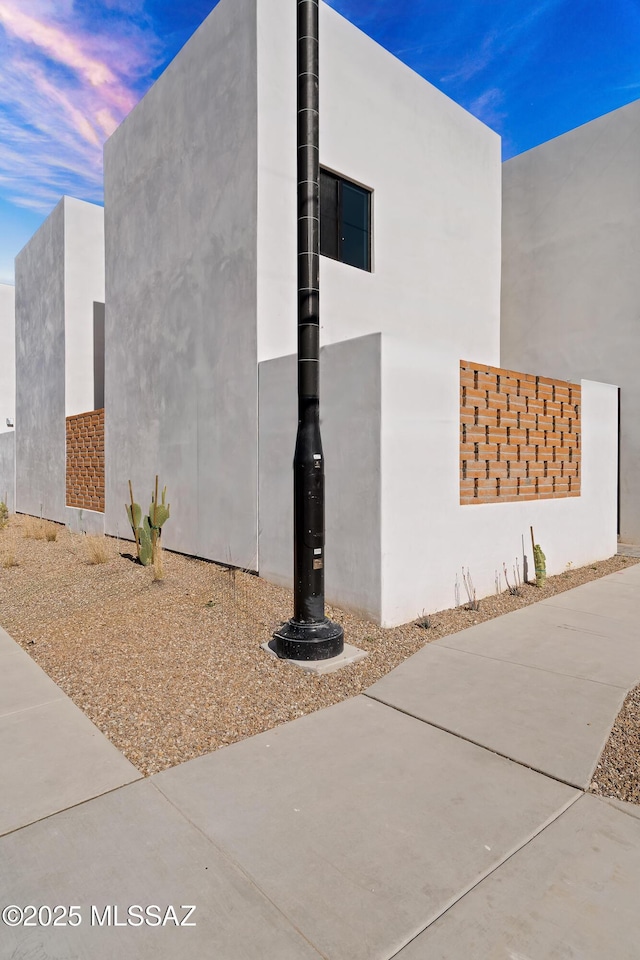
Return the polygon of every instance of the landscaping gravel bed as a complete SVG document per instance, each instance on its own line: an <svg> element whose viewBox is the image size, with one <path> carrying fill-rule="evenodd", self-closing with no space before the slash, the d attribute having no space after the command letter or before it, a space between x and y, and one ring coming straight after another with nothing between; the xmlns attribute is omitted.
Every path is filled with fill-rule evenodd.
<svg viewBox="0 0 640 960"><path fill-rule="evenodd" d="M504 593L481 600L478 613L461 608L431 613L428 630L413 623L387 630L328 605L326 614L343 624L347 641L369 652L366 659L327 676L316 677L266 655L259 647L292 612L292 594L255 576L177 554L164 552L164 579L154 579L154 570L134 563L131 543L108 538L91 538L21 516L13 516L0 534L0 623L142 773L148 775L360 693L430 641L613 572L639 561L621 556L549 578L541 589L525 584L520 597ZM640 725L640 692L629 696L605 751L597 776L597 792L640 802L638 740ZM35 539L47 532L56 539ZM105 562L93 562L103 553Z"/></svg>

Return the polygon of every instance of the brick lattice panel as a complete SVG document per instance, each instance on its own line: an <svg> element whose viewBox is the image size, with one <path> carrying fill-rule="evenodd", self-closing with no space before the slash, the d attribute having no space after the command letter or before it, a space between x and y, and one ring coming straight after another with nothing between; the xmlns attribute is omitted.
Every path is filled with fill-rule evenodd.
<svg viewBox="0 0 640 960"><path fill-rule="evenodd" d="M579 496L581 477L581 389L577 384L461 361L460 366L461 437L460 448L460 503L471 504Z"/></svg>
<svg viewBox="0 0 640 960"><path fill-rule="evenodd" d="M104 513L105 505L104 425L104 409L101 409L66 418L66 505Z"/></svg>

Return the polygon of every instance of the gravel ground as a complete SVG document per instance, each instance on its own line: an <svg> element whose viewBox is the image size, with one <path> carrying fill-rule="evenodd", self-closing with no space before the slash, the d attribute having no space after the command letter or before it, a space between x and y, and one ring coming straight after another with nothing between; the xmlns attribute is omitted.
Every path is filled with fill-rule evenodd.
<svg viewBox="0 0 640 960"><path fill-rule="evenodd" d="M638 561L622 556L550 577L543 588L525 585L519 597L505 593L480 600L480 610L452 609L430 614L428 630L414 623L387 630L328 605L327 615L343 624L347 641L369 652L369 657L336 673L317 678L264 654L258 647L292 611L291 594L254 576L177 554L164 552L164 579L155 580L153 570L133 563L131 543L105 538L90 538L22 516L13 516L0 535L0 623L142 773L148 775L360 693L426 643L613 572ZM594 792L640 803L640 688L629 695L598 767ZM91 550L106 553L105 563L90 563ZM56 533L56 540L35 539L45 528Z"/></svg>
<svg viewBox="0 0 640 960"><path fill-rule="evenodd" d="M591 792L602 796L613 797L640 805L640 684L628 694L612 730L608 741L598 763L591 786Z"/></svg>

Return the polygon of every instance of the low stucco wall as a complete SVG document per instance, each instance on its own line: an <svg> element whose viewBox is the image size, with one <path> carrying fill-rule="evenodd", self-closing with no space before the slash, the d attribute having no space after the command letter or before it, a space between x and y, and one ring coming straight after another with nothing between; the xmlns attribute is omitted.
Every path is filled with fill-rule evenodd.
<svg viewBox="0 0 640 960"><path fill-rule="evenodd" d="M387 626L405 622L422 614L451 607L456 603L456 582L460 584L461 601L466 600L461 578L462 567L470 571L479 598L494 593L496 572L502 573L503 562L510 573L517 557L522 570L523 544L532 571L531 525L547 559L547 573L554 574L614 555L617 549L616 524L617 500L617 390L616 386L582 380L581 496L515 502L460 504L459 438L460 434L460 393L458 364L451 364L442 386L438 410L425 404L419 357L395 357L383 342L383 397L388 398L383 408L382 505L382 623Z"/></svg>
<svg viewBox="0 0 640 960"><path fill-rule="evenodd" d="M497 571L504 590L503 562L510 574L517 558L522 571L524 550L533 577L530 526L546 554L549 575L614 555L616 549L617 434L617 387L583 380L575 389L581 399L581 482L580 495L466 504L460 502L460 394L459 361L443 371L442 380L425 391L424 358L419 351L378 334L324 347L321 352L321 421L326 473L326 599L390 627L456 604L456 583L463 603L462 567L471 574L479 598L494 592ZM296 427L296 379L295 356L260 363L259 575L289 587L292 583L292 464Z"/></svg>
<svg viewBox="0 0 640 960"><path fill-rule="evenodd" d="M380 457L381 409L380 382L380 335L372 335L321 348L321 425L325 472L325 596L328 601L359 612L376 621L380 619L381 572ZM259 369L259 574L267 580L289 587L293 581L293 458L297 426L297 368L295 355L262 362Z"/></svg>

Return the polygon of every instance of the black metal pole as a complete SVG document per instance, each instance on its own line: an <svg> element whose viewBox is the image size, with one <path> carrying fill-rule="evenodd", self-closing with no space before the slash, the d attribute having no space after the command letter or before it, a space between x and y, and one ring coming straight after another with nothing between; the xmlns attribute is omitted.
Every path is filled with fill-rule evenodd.
<svg viewBox="0 0 640 960"><path fill-rule="evenodd" d="M343 628L324 617L324 465L319 422L319 79L318 0L297 0L297 145L298 199L298 426L294 460L294 617L273 635L276 653L283 658L308 661L327 659L342 653L344 644Z"/></svg>

